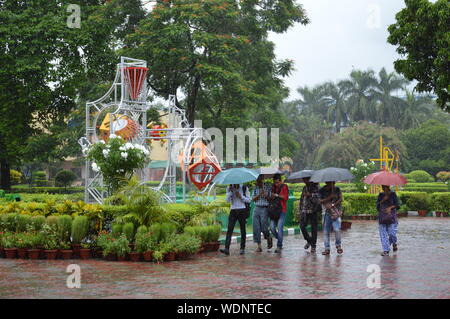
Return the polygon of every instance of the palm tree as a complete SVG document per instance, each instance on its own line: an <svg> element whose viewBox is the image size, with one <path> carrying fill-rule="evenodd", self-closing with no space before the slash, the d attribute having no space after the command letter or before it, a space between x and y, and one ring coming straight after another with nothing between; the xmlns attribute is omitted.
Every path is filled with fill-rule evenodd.
<svg viewBox="0 0 450 319"><path fill-rule="evenodd" d="M401 89L408 83L408 81L394 72L388 73L386 71L383 67L379 73L379 80L373 91L373 95L377 101L376 114L376 120L379 125L383 124L389 126L398 127L399 119L400 115L399 111L405 101L400 98L393 96L392 93Z"/></svg>
<svg viewBox="0 0 450 319"><path fill-rule="evenodd" d="M402 129L416 128L422 123L424 118L429 116L434 112L432 107L433 101L429 96L420 96L416 97L413 92L406 90L406 99L404 102L400 111L401 115L400 118L400 125Z"/></svg>
<svg viewBox="0 0 450 319"><path fill-rule="evenodd" d="M373 89L377 84L374 71L372 70L365 71L355 70L350 73L350 80L342 81L345 87L349 96L348 101L348 105L349 107L348 112L351 120L354 122L365 120L375 122L375 111L373 95Z"/></svg>
<svg viewBox="0 0 450 319"><path fill-rule="evenodd" d="M347 125L348 122L346 97L347 93L344 81L342 81L337 84L337 85L331 82L326 83L324 86L324 91L326 95L324 99L328 107L327 118L330 123L335 123L336 131L339 134L342 124Z"/></svg>
<svg viewBox="0 0 450 319"><path fill-rule="evenodd" d="M296 101L299 106L300 106L300 110L304 115L308 115L315 114L319 116L323 119L326 119L327 114L327 110L324 101L324 85L317 85L311 89L307 86L301 87L296 90L301 94L302 98Z"/></svg>

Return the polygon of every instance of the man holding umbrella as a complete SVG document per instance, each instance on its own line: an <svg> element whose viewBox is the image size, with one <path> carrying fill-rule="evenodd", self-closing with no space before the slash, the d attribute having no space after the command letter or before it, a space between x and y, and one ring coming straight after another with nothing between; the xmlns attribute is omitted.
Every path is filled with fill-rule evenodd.
<svg viewBox="0 0 450 319"><path fill-rule="evenodd" d="M302 191L300 199L300 228L302 232L303 236L307 243L304 247L307 251L311 246L311 254L316 252L318 221L318 213L321 209L319 193L319 184L311 182L309 177L304 177L303 179L305 186ZM311 225L311 234L310 236L306 228L309 222Z"/></svg>

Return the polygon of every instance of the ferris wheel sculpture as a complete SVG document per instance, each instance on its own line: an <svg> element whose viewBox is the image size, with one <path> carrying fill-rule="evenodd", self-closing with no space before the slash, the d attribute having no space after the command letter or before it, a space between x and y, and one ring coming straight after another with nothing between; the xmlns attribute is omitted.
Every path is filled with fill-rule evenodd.
<svg viewBox="0 0 450 319"><path fill-rule="evenodd" d="M211 182L214 177L221 169L217 158L203 142L204 128L191 127L188 122L184 111L176 106L174 94L169 96L167 109L168 117L168 125L154 127L147 122L147 112L152 106L148 101L148 91L146 77L149 70L145 61L121 56L121 61L117 66L116 74L113 84L106 94L97 100L86 103L86 136L79 139L79 143L85 157L91 145L101 140L107 141L112 133L133 143L148 146L147 140L162 140L167 141L167 159L164 174L158 186L151 187L144 171L140 170L136 173L140 179L142 185L161 193L163 201L172 202L177 201L177 192L176 183L178 178L177 173L177 163L181 166L182 194L182 201L186 199L186 184L189 182L195 186L198 194L210 193L213 186ZM104 187L101 173L92 171L92 162L86 157L85 170L85 201L103 203L104 198L109 195Z"/></svg>

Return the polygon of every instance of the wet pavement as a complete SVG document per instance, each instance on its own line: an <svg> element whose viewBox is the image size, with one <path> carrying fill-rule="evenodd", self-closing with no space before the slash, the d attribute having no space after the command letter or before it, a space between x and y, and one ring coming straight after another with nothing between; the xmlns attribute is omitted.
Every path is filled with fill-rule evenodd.
<svg viewBox="0 0 450 319"><path fill-rule="evenodd" d="M387 257L380 256L381 248L376 221L354 221L350 230L343 232L343 242L344 254L338 256L334 248L329 256L322 256L322 233L319 234L317 254L313 255L303 249L304 242L300 234L285 236L285 247L281 255L265 251L256 254L253 242L248 242L246 255L240 257L237 244L232 245L231 255L227 257L218 253L208 253L191 260L160 263L105 262L101 260L39 261L0 259L0 298L225 298L425 298L450 298L450 218L410 217L400 219L398 238L399 251ZM70 264L78 264L81 269L81 288L68 289L66 285L67 276L66 267ZM381 288L367 288L367 279L370 274L366 268L372 264L379 265L381 272Z"/></svg>

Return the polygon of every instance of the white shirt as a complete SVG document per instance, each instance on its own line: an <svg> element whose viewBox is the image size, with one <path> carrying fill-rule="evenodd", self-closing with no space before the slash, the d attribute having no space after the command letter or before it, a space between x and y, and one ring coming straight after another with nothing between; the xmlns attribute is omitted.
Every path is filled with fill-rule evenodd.
<svg viewBox="0 0 450 319"><path fill-rule="evenodd" d="M247 186L245 194L243 194L243 189L242 185L239 185L239 189L235 189L235 188L231 189L231 185L227 187L226 196L226 200L231 203L231 209L244 209L246 208L245 203L250 203L250 196L248 187ZM234 192L237 192L238 190L242 197L242 199L234 195Z"/></svg>

